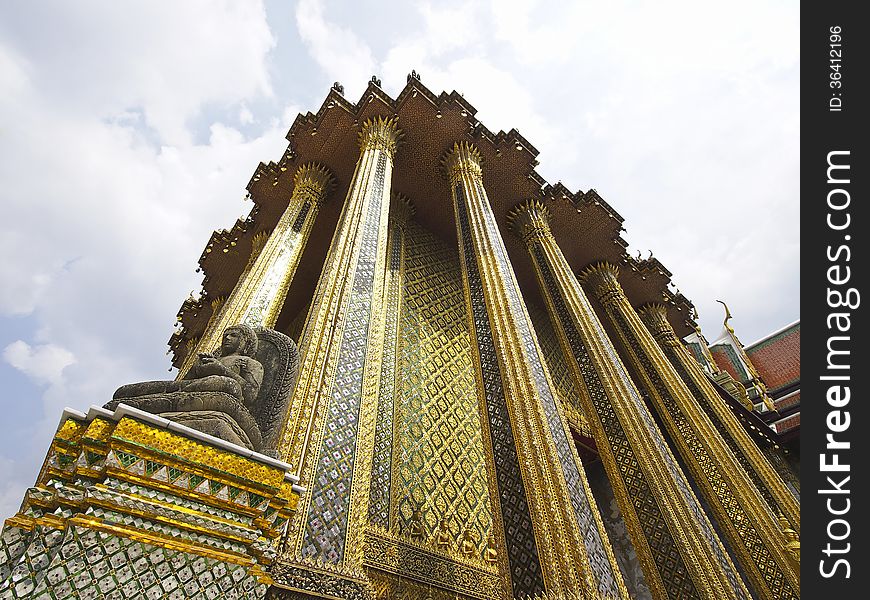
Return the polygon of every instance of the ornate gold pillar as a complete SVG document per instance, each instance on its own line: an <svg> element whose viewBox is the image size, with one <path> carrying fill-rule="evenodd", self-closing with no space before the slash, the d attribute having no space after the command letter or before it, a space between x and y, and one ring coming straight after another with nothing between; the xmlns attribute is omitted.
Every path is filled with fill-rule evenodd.
<svg viewBox="0 0 870 600"><path fill-rule="evenodd" d="M485 191L479 152L466 142L454 145L444 162L454 204L470 327L477 345L476 366L482 415L492 451L491 464L498 488L492 499L496 526L504 531L506 553L500 552L502 567L510 576L514 597L585 598L625 598L627 593L565 421L556 402L551 381Z"/></svg>
<svg viewBox="0 0 870 600"><path fill-rule="evenodd" d="M368 522L386 530L390 528L391 502L393 496L391 471L393 460L395 401L397 394L397 361L401 304L404 285L403 268L405 257L405 240L408 224L415 210L409 198L394 192L390 209L387 267L385 271L385 313L386 317L382 368L378 401L374 447L384 449L373 455L368 512Z"/></svg>
<svg viewBox="0 0 870 600"><path fill-rule="evenodd" d="M367 512L375 418L384 345L385 311L385 271L387 264L387 227L393 159L400 133L394 119L376 118L364 122L360 136L361 152L302 337L300 370L282 443L281 456L291 464L299 466L301 478L308 490L288 533L283 562L274 572L275 580L283 585L350 598L360 597L365 583L362 567L363 538ZM322 586L314 573L338 576ZM309 571L294 564L314 568Z"/></svg>
<svg viewBox="0 0 870 600"><path fill-rule="evenodd" d="M284 303L287 291L295 273L303 250L308 240L317 214L332 186L333 177L326 168L309 162L299 167L294 178L294 189L288 205L263 246L256 236L252 248L252 258L229 297L214 313L194 350L189 352L179 372L180 377L190 368L199 353L213 351L220 345L222 334L227 327L239 323L244 323L254 326L273 327Z"/></svg>
<svg viewBox="0 0 870 600"><path fill-rule="evenodd" d="M660 347L731 451L773 512L785 516L796 531L800 533L800 509L796 498L788 489L780 476L722 399L696 360L690 355L688 350L678 338L667 318L667 308L663 305L656 303L642 307L639 314Z"/></svg>
<svg viewBox="0 0 870 600"><path fill-rule="evenodd" d="M672 441L758 597L766 599L799 598L799 567L788 554L781 526L731 450L705 414L633 308L617 280L618 268L610 264L603 263L583 271L582 280L598 300L615 331L617 340L650 397L656 412L664 424Z"/></svg>
<svg viewBox="0 0 870 600"><path fill-rule="evenodd" d="M549 212L540 201L528 201L513 209L509 216L514 230L526 242L552 322L577 380L586 388L580 400L592 427L599 452L642 567L647 584L655 598L749 599L749 593L656 425L550 231Z"/></svg>

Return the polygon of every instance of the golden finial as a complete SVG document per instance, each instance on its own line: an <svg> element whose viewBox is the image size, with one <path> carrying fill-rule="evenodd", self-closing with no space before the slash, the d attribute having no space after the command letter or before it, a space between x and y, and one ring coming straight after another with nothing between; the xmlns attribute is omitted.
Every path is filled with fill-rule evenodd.
<svg viewBox="0 0 870 600"><path fill-rule="evenodd" d="M727 330L733 334L735 330L727 323L732 317L729 309L727 305L724 301L720 300L715 300L724 306L726 313L725 320L724 318L723 324Z"/></svg>

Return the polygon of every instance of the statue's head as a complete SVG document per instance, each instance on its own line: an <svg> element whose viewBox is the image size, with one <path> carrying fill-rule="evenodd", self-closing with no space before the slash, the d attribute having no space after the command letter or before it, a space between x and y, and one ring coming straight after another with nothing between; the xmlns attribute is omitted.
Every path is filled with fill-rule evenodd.
<svg viewBox="0 0 870 600"><path fill-rule="evenodd" d="M246 324L239 324L228 327L224 332L221 348L221 355L226 356L230 354L235 354L247 356L252 356L257 352L258 344L257 334L252 327Z"/></svg>

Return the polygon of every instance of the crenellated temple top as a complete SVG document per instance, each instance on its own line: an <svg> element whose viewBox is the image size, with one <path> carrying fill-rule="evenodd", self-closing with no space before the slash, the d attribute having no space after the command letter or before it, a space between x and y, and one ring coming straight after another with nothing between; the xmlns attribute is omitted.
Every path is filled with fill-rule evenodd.
<svg viewBox="0 0 870 600"><path fill-rule="evenodd" d="M204 275L201 298L180 308L179 325L169 342L176 366L185 352L187 341L200 335L212 314L211 299L229 295L247 263L255 234L274 229L291 196L299 166L315 162L333 174L335 187L329 197L345 198L359 154L361 136L368 136L393 153L401 135L401 148L394 156L392 189L415 200L416 221L449 244L455 244L456 229L443 160L458 147L472 154L476 165L487 165L480 173L524 296L538 302L540 293L522 240L510 233L509 211L520 202L533 199L545 206L550 215L550 230L575 273L594 263L606 261L619 266L619 282L634 306L658 301L667 307L669 320L679 337L692 333L692 305L685 297L669 288L671 273L655 258L640 259L628 256L622 218L594 189L572 192L559 182L550 185L536 170L538 150L516 130L493 132L476 118L476 109L458 92L434 94L416 77L409 77L403 90L393 99L373 80L356 103L347 100L334 85L316 113L298 114L287 134L288 147L277 162L259 163L246 188L254 205L249 215L229 230L213 234L199 262ZM342 201L324 203L288 295L284 311L296 314L309 301L342 208ZM373 136L375 131L394 132L384 136Z"/></svg>

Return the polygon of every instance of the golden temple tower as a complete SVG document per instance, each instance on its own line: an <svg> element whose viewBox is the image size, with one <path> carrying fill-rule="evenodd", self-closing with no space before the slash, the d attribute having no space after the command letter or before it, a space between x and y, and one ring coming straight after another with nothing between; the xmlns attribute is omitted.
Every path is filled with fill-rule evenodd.
<svg viewBox="0 0 870 600"><path fill-rule="evenodd" d="M656 259L631 259L621 236L622 218L593 190L575 193L544 181L535 170L537 150L515 130L494 133L475 118L475 109L457 92L435 96L414 73L394 100L374 77L358 103L349 102L337 83L317 112L297 116L287 136L289 146L278 162L260 163L247 187L254 207L248 218L214 234L201 257L203 293L183 303L170 345L179 376L175 382L147 382L143 412L125 406L139 398L120 389L107 411L72 416L62 424L52 452L83 464L81 470L45 467L37 489L119 490L149 483L146 470L183 468L197 474L196 487L148 484L169 496L158 501L184 511L229 510L222 484L255 495L263 515L241 506L192 531L217 537L220 523L252 528L248 545L219 553L203 542L175 544L153 533L148 543L194 557L207 556L243 565L248 598L605 599L786 599L799 597L799 514L797 500L723 396L726 392L694 360L680 339L695 332L691 302L669 290L670 274ZM243 367L235 380L282 388L283 399L267 408L236 392L257 423L249 425L241 408L203 435L203 422L220 416L179 417L178 405L234 393L232 388L202 391L204 368L231 355L234 328L293 349L285 368L262 353L249 353L263 369L255 383ZM17 589L12 573L26 573L35 584L12 594L19 599L51 586L34 561L7 550L19 540L77 527L130 539L140 535L134 524L114 530L88 513L62 513L69 503L55 493L54 500L31 497L5 528L0 591ZM178 452L158 465L156 456L171 443L195 453L200 462L190 466ZM105 465L107 452L120 466L91 474L89 453L100 451L93 465ZM136 447L143 456L143 475L129 475ZM149 430L166 422L176 438L167 441ZM148 417L159 395L164 417Z"/></svg>

